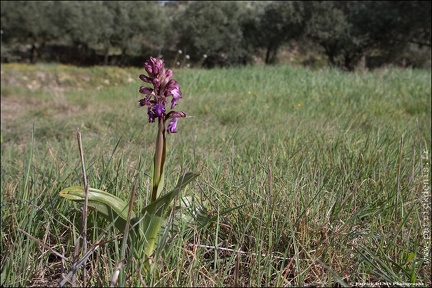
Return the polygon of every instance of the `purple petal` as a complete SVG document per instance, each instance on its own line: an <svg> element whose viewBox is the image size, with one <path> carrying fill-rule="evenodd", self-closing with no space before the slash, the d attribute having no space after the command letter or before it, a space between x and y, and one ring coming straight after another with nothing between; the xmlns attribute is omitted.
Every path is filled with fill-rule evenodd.
<svg viewBox="0 0 432 288"><path fill-rule="evenodd" d="M177 104L177 99L173 98L172 97L171 105L171 109L173 109Z"/></svg>
<svg viewBox="0 0 432 288"><path fill-rule="evenodd" d="M160 103L156 103L158 104L155 104L153 109L154 111L155 116L157 117L161 117L166 110L164 105Z"/></svg>
<svg viewBox="0 0 432 288"><path fill-rule="evenodd" d="M182 96L182 94L179 88L177 89L175 89L171 90L171 95L172 95L174 99L180 99Z"/></svg>
<svg viewBox="0 0 432 288"><path fill-rule="evenodd" d="M182 97L182 92L181 94L180 85L175 81L177 80L170 80L167 85L165 92L165 96L171 95L177 100Z"/></svg>
<svg viewBox="0 0 432 288"><path fill-rule="evenodd" d="M187 117L186 113L185 113L181 111L171 111L167 114L167 118L185 118Z"/></svg>
<svg viewBox="0 0 432 288"><path fill-rule="evenodd" d="M141 74L140 76L139 74L139 78L143 81L147 83L154 83L152 82L153 78L151 78L143 74Z"/></svg>
<svg viewBox="0 0 432 288"><path fill-rule="evenodd" d="M177 118L173 118L170 122L167 128L168 133L176 133L177 131L176 127L177 125Z"/></svg>
<svg viewBox="0 0 432 288"><path fill-rule="evenodd" d="M147 111L149 118L149 122L153 123L154 121L155 123L155 115L151 109L151 107L148 107L148 113Z"/></svg>
<svg viewBox="0 0 432 288"><path fill-rule="evenodd" d="M153 82L154 87L159 87L160 85L160 80L157 78L153 78L152 84Z"/></svg>
<svg viewBox="0 0 432 288"><path fill-rule="evenodd" d="M154 100L150 100L150 95L148 95L142 99L139 100L140 106L152 106L153 104L154 102L155 104Z"/></svg>
<svg viewBox="0 0 432 288"><path fill-rule="evenodd" d="M146 94L147 96L151 94L153 91L153 89L145 86L141 86L139 92L143 94Z"/></svg>
<svg viewBox="0 0 432 288"><path fill-rule="evenodd" d="M166 89L173 89L177 87L179 87L179 85L175 79L171 79L171 81L170 79L166 86Z"/></svg>
<svg viewBox="0 0 432 288"><path fill-rule="evenodd" d="M150 58L152 69L153 74L156 78L163 70L163 61L159 59L152 57L150 57Z"/></svg>
<svg viewBox="0 0 432 288"><path fill-rule="evenodd" d="M151 64L147 61L144 63L144 68L149 75L152 75L153 73L153 69Z"/></svg>
<svg viewBox="0 0 432 288"><path fill-rule="evenodd" d="M165 72L166 77L167 79L171 77L172 77L173 73L174 72L170 69L167 69Z"/></svg>

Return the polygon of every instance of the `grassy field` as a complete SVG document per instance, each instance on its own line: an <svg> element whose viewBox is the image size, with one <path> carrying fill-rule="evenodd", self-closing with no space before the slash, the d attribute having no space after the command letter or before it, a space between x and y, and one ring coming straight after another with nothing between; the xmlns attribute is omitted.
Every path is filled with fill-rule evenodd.
<svg viewBox="0 0 432 288"><path fill-rule="evenodd" d="M431 71L386 69L369 72L347 73L335 70L310 70L300 67L280 66L270 67L256 67L207 70L174 70L174 78L180 83L183 96L177 108L194 117L179 120L178 133L167 135L166 185L172 188L180 175L187 171L199 172L199 176L186 192L207 208L207 216L214 216L214 221L202 229L184 220L172 227L164 243L164 253L159 253L157 269L150 275L144 275L136 269L139 259L131 260L121 273L119 283L129 286L342 286L365 285L380 282L431 286L430 235ZM58 192L68 186L83 184L76 134L81 131L89 186L112 192L126 200L139 172L136 206L143 206L149 198L151 168L155 145L156 125L148 122L146 110L138 107L141 68L81 68L58 65L29 65L3 64L1 74L1 286L54 286L71 270L76 240L80 228L81 207L58 196ZM99 249L91 255L86 266L88 285L107 286L120 256L120 235L91 212L88 227L89 246L103 239ZM74 286L82 285L83 272L80 268ZM245 205L223 216L223 211L239 205Z"/></svg>

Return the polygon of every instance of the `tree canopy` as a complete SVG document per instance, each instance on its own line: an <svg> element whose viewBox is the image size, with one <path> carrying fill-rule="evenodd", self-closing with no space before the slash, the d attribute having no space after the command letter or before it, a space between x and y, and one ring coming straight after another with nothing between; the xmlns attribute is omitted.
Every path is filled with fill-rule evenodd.
<svg viewBox="0 0 432 288"><path fill-rule="evenodd" d="M249 64L259 57L266 64L277 64L280 50L307 46L313 53L326 55L329 65L353 71L363 57L382 57L384 63L393 63L402 57L411 58L410 63L421 63L413 58L430 54L431 40L431 3L420 1L265 1L260 2L248 1L152 1L148 2L136 1L1 1L2 61L27 61L33 63L39 61L57 61L81 65L142 65L141 60L149 55L162 55L166 58L174 58L177 50L181 50L188 54L192 64L203 64L207 67Z"/></svg>

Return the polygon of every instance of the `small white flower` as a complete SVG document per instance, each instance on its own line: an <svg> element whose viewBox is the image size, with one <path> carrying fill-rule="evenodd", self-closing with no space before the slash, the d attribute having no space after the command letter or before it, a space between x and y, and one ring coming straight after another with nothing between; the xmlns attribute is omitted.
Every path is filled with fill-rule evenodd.
<svg viewBox="0 0 432 288"><path fill-rule="evenodd" d="M176 65L179 66L180 64L180 62L176 62Z"/></svg>
<svg viewBox="0 0 432 288"><path fill-rule="evenodd" d="M207 58L207 54L203 54L203 58Z"/></svg>
<svg viewBox="0 0 432 288"><path fill-rule="evenodd" d="M184 56L187 58L185 59L190 59L190 56L188 55Z"/></svg>
<svg viewBox="0 0 432 288"><path fill-rule="evenodd" d="M182 50L178 50L178 53L181 54L182 54Z"/></svg>

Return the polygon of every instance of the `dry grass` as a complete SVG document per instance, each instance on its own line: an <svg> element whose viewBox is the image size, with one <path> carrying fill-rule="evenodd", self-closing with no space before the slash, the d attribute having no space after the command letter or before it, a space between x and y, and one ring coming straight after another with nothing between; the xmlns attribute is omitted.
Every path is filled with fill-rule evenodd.
<svg viewBox="0 0 432 288"><path fill-rule="evenodd" d="M253 67L249 69L183 70L174 72L185 94L180 107L195 118L180 123L179 132L169 137L167 177L176 179L183 170L193 170L202 174L189 191L207 208L206 215L215 216L214 221L203 229L184 221L173 227L154 275L143 275L139 259L132 259L119 278L127 286L336 286L379 281L410 282L430 286L430 267L424 260L422 202L423 180L429 181L431 173L421 174L430 162L421 160L420 154L430 146L430 71L400 70L384 70L371 73L346 74L335 71L317 71L282 66L278 67ZM144 205L149 193L148 188L153 149L154 127L146 121L145 113L137 107L140 70L93 67L84 69L54 65L26 66L2 65L2 137L2 286L55 286L70 269L81 217L79 207L61 200L57 194L62 188L81 183L81 170L75 134L78 127L82 133L90 186L113 192L127 200L137 170L141 180L137 188L137 205ZM89 246L99 243L99 248L87 259L88 285L105 286L109 283L120 252L121 235L108 228L106 223L90 212L88 238ZM76 286L82 285L82 270L78 270ZM244 204L241 208L224 215L220 212Z"/></svg>

